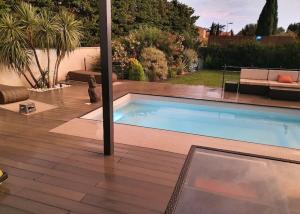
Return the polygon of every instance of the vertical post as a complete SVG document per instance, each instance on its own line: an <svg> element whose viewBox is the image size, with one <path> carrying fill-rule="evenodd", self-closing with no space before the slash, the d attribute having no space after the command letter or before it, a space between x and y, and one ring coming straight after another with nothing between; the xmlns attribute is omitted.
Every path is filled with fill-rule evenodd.
<svg viewBox="0 0 300 214"><path fill-rule="evenodd" d="M225 80L225 74L227 67L227 65L225 64L223 69L222 82L222 92L221 97L223 100L224 97L224 95L225 91L224 93L225 87L224 88Z"/></svg>
<svg viewBox="0 0 300 214"><path fill-rule="evenodd" d="M102 81L102 91L103 113L103 122L104 144L104 155L112 155L114 151L114 144L113 115L112 78L112 60L111 37L111 0L100 0L100 5L99 3L100 11L99 9L100 15L100 39L101 59Z"/></svg>

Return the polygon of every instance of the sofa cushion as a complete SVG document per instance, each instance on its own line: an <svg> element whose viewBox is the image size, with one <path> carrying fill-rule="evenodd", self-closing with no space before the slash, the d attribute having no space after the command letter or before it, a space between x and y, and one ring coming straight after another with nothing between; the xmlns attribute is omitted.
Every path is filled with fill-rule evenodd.
<svg viewBox="0 0 300 214"><path fill-rule="evenodd" d="M266 80L258 80L244 79L240 79L240 84L251 85L267 86L269 86L269 82Z"/></svg>
<svg viewBox="0 0 300 214"><path fill-rule="evenodd" d="M269 71L265 69L242 69L241 72L240 78L243 79L260 80L266 80L268 79L268 75Z"/></svg>
<svg viewBox="0 0 300 214"><path fill-rule="evenodd" d="M269 73L268 80L272 81L276 81L278 80L278 76L281 75L287 75L291 76L293 82L297 82L298 78L298 72L296 71L280 70L269 70Z"/></svg>
<svg viewBox="0 0 300 214"><path fill-rule="evenodd" d="M281 83L277 81L269 81L270 88L271 87L277 87L292 88L300 88L300 83L295 82L291 83Z"/></svg>
<svg viewBox="0 0 300 214"><path fill-rule="evenodd" d="M281 83L293 83L293 80L291 76L290 75L286 75L283 74L279 75L278 76L278 80L277 81Z"/></svg>

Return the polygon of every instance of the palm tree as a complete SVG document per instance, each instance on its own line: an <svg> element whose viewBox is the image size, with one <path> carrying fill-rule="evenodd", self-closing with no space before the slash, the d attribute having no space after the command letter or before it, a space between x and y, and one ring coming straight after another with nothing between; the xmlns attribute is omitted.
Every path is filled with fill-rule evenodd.
<svg viewBox="0 0 300 214"><path fill-rule="evenodd" d="M80 45L80 39L82 38L81 29L81 23L75 19L74 15L64 10L55 15L48 11L42 10L41 12L37 13L36 9L29 4L22 2L16 8L14 15L4 15L0 20L0 61L9 67L14 69L24 76L31 86L41 88L54 86L57 82L59 66L62 60ZM47 56L47 64L45 68L42 67L37 51L39 49L46 52ZM29 66L34 58L39 71L40 77L35 77ZM51 67L51 58L50 53L51 49L56 49L56 61L53 70ZM51 71L53 74L53 80L51 85L50 76ZM31 78L25 75L29 73Z"/></svg>
<svg viewBox="0 0 300 214"><path fill-rule="evenodd" d="M80 42L83 35L82 36L81 30L82 26L81 22L76 20L74 15L64 10L61 10L57 18L57 22L60 30L58 32L56 36L55 46L56 50L57 59L56 60L53 77L53 84L57 84L58 80L58 71L62 60L78 47L80 46Z"/></svg>
<svg viewBox="0 0 300 214"><path fill-rule="evenodd" d="M5 14L7 15L2 16L0 20L0 62L12 69L16 70L20 75L23 75L30 85L34 88L34 83L31 82L29 77L26 74L25 70L28 69L31 62L31 57L32 53L30 50L26 41L26 36L24 33L24 28L19 20L10 14ZM34 77L30 69L29 71L32 77ZM37 83L35 78L32 79Z"/></svg>
<svg viewBox="0 0 300 214"><path fill-rule="evenodd" d="M37 25L35 31L35 38L34 38L36 46L41 49L46 51L47 57L47 66L43 73L41 77L41 82L47 85L44 86L50 87L50 75L51 69L50 67L51 63L50 52L50 48L55 48L55 42L56 36L60 29L57 21L57 17L52 15L49 11L43 10L38 14L38 16Z"/></svg>

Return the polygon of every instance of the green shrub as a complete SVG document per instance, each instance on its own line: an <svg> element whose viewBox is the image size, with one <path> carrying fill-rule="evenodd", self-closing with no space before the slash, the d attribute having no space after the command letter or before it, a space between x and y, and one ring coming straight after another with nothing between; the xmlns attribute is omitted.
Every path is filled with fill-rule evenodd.
<svg viewBox="0 0 300 214"><path fill-rule="evenodd" d="M129 61L129 59L128 54L122 41L117 39L112 41L112 51L113 69L114 71L117 75L119 79L128 79Z"/></svg>
<svg viewBox="0 0 300 214"><path fill-rule="evenodd" d="M185 49L183 53L184 59L185 63L186 61L188 71L191 72L196 70L198 63L198 55L196 51L192 49L186 49L186 51Z"/></svg>
<svg viewBox="0 0 300 214"><path fill-rule="evenodd" d="M131 56L135 57L139 56L144 48L151 47L155 47L165 53L170 63L174 58L177 58L181 54L184 49L183 43L184 37L180 35L173 34L169 32L161 30L155 27L144 26L140 27L140 28L130 32L130 34L123 39L123 42Z"/></svg>
<svg viewBox="0 0 300 214"><path fill-rule="evenodd" d="M213 69L215 66L213 63L212 57L209 55L207 55L204 61L204 65L203 63L204 68L209 69Z"/></svg>
<svg viewBox="0 0 300 214"><path fill-rule="evenodd" d="M275 68L300 69L300 43L298 42L282 45L277 45L269 46L256 42L251 42L235 45L229 45L225 47L218 46L216 45L212 45L203 50L204 60L204 67L211 69L219 69L225 65L229 65L243 67L258 67Z"/></svg>
<svg viewBox="0 0 300 214"><path fill-rule="evenodd" d="M132 59L130 60L129 71L129 80L142 81L146 80L145 79L144 69L143 68L139 61L136 59Z"/></svg>
<svg viewBox="0 0 300 214"><path fill-rule="evenodd" d="M168 72L168 78L175 78L177 75L177 69L175 68L170 68Z"/></svg>
<svg viewBox="0 0 300 214"><path fill-rule="evenodd" d="M177 73L178 75L182 75L183 73L188 71L188 65L187 61L182 59L178 59L176 65Z"/></svg>
<svg viewBox="0 0 300 214"><path fill-rule="evenodd" d="M141 58L140 60L143 67L145 71L147 77L149 81L152 81L163 80L167 79L168 71L168 66L165 54L161 51L153 47L148 47L150 48L144 48L141 53Z"/></svg>
<svg viewBox="0 0 300 214"><path fill-rule="evenodd" d="M91 69L92 71L101 73L101 58L102 57L98 56L96 57L95 57L93 62L91 66Z"/></svg>

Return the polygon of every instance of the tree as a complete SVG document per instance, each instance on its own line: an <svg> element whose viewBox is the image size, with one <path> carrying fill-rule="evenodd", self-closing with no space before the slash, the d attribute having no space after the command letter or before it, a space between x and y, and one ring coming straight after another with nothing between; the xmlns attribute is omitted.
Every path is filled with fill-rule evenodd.
<svg viewBox="0 0 300 214"><path fill-rule="evenodd" d="M299 37L300 35L300 23L292 23L294 24L290 24L288 27L287 31L290 31L296 33Z"/></svg>
<svg viewBox="0 0 300 214"><path fill-rule="evenodd" d="M117 0L113 0L112 3L113 4L112 11L112 31L113 35L123 36L128 34L128 32L129 32L135 28L135 23L136 19L135 15L136 11L136 8L134 7L136 0L129 0L123 1Z"/></svg>
<svg viewBox="0 0 300 214"><path fill-rule="evenodd" d="M71 13L65 10L61 10L58 15L57 17L58 31L55 38L56 39L54 47L56 50L56 61L53 76L53 83L57 85L58 79L58 73L60 65L63 59L76 49L76 48L80 46L80 42L83 35L81 30L82 28L82 24L80 21L76 20L74 14Z"/></svg>
<svg viewBox="0 0 300 214"><path fill-rule="evenodd" d="M43 9L38 12L36 8L27 3L21 2L16 8L15 12L3 16L0 20L0 61L9 67L14 69L24 76L30 85L37 88L53 87L56 83L56 78L60 62L61 62L63 58L80 45L81 34L80 29L80 22L77 21L73 15L63 10L55 15L48 11ZM47 58L47 64L43 68L36 50L39 49L46 52ZM50 49L55 49L57 57L56 58L55 68L51 68L51 62ZM33 60L36 63L40 76L36 77L30 69L30 65ZM50 80L50 73L54 75L53 81ZM29 78L26 74L29 73Z"/></svg>
<svg viewBox="0 0 300 214"><path fill-rule="evenodd" d="M162 30L178 34L190 34L186 37L189 38L196 39L197 33L195 23L199 17L194 15L194 9L175 0L122 0L112 0L112 35L114 39L122 36L126 36L133 30L137 29L142 25L147 26L156 27ZM81 41L81 46L90 46L99 45L100 43L99 15L98 0L34 0L28 0L32 5L37 8L37 13L41 10L46 10L58 13L62 8L74 14L76 19L82 21L84 28L84 36ZM5 14L14 9L15 6L19 0L0 0L0 10L1 14Z"/></svg>
<svg viewBox="0 0 300 214"><path fill-rule="evenodd" d="M194 16L194 9L186 5L181 3L176 0L172 0L169 4L170 9L169 22L170 28L171 26L171 31L179 33L189 32L192 35L197 35L197 29L195 25L196 21L198 20L199 16Z"/></svg>
<svg viewBox="0 0 300 214"><path fill-rule="evenodd" d="M222 25L218 23L217 24L213 22L211 26L209 31L210 33L210 35L215 36L220 36L220 34L224 31L225 25Z"/></svg>
<svg viewBox="0 0 300 214"><path fill-rule="evenodd" d="M256 35L263 36L267 36L276 34L278 22L278 4L277 0L267 0L265 5L262 11L258 20L257 26Z"/></svg>
<svg viewBox="0 0 300 214"><path fill-rule="evenodd" d="M280 35L285 33L286 32L284 28L282 27L278 27L276 31L276 35Z"/></svg>
<svg viewBox="0 0 300 214"><path fill-rule="evenodd" d="M240 36L255 36L257 28L257 25L255 24L248 24L237 34Z"/></svg>

